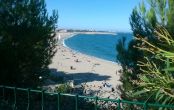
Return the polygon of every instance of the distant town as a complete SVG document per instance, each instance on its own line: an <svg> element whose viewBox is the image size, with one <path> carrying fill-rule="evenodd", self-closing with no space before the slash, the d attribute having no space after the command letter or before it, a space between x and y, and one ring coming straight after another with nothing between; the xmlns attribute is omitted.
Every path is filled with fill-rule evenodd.
<svg viewBox="0 0 174 110"><path fill-rule="evenodd" d="M83 30L79 29L58 29L57 32L102 32L107 33L105 32L109 33L107 32L114 32L112 31L106 31L98 30L90 29L92 30L81 29Z"/></svg>

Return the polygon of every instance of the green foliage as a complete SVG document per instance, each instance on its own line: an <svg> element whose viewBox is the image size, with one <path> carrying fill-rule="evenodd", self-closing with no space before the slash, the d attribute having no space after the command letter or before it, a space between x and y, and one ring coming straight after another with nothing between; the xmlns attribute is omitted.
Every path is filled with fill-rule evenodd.
<svg viewBox="0 0 174 110"><path fill-rule="evenodd" d="M123 58L128 57L127 54L128 53L126 48L125 45L126 39L124 36L123 38L118 40L118 43L116 47L116 51L118 52L117 59L123 66L124 68L124 65L128 65L128 61Z"/></svg>
<svg viewBox="0 0 174 110"><path fill-rule="evenodd" d="M116 51L118 52L117 57L117 59L121 64L123 68L124 71L126 68L132 68L136 67L136 61L137 57L139 57L141 53L139 54L136 53L139 52L136 48L133 48L134 44L135 46L136 41L134 40L133 40L130 42L129 43L128 47L124 46L126 45L126 39L124 36L123 38L118 40L118 42L116 46Z"/></svg>
<svg viewBox="0 0 174 110"><path fill-rule="evenodd" d="M60 86L56 87L54 91L56 92L65 93L70 93L72 89L72 87L68 84L64 83L66 84L61 84Z"/></svg>
<svg viewBox="0 0 174 110"><path fill-rule="evenodd" d="M120 79L120 81L124 84L120 88L122 94L122 98L130 99L129 98L129 94L126 93L126 91L132 90L133 86L132 82L130 81L134 79L134 80L137 79L137 76L139 68L137 65L137 60L141 55L142 53L139 52L137 48L133 48L133 44L134 46L136 42L137 41L133 40L130 42L128 47L125 47L126 39L124 36L122 39L118 40L118 42L116 46L116 51L118 52L117 57L117 59L121 65L123 69L123 73Z"/></svg>
<svg viewBox="0 0 174 110"><path fill-rule="evenodd" d="M172 68L164 69L166 66L166 62L165 64L163 60L160 60L160 55L155 56L153 52L155 51L149 49L144 41L146 41L156 47L158 47L163 50L163 55L166 54L166 50L167 51L167 55L165 56L171 57L174 49L174 47L170 45L165 44L164 41L165 39L168 43L169 42L167 37L163 37L163 40L159 40L159 37L156 37L157 32L156 34L155 30L158 25L158 24L162 26L167 29L167 30L171 36L171 38L174 38L174 30L173 32L174 25L174 17L173 19L174 13L173 8L174 4L173 0L147 0L149 1L140 3L139 7L134 8L130 17L130 25L131 25L134 36L136 36L136 40L135 37L132 42L134 42L133 44L129 43L129 48L125 51L125 47L119 48L123 50L119 51L118 51L119 60L124 67L123 68L123 73L121 81L123 82L122 90L123 90L122 94L123 98L133 99L135 98L139 100L146 99L150 98L149 97L149 93L144 94L140 96L135 97L131 97L130 92L135 90L133 89L136 89L142 92L143 86L140 90L136 88L139 88L138 82L136 82L142 74L141 70L151 73L154 68L150 68L147 66L140 67L139 62L143 62L154 61L151 65L155 64L158 69L161 70L172 70ZM154 82L156 78L151 77L151 81ZM146 77L142 77L144 81L148 81ZM130 57L125 57L126 53ZM116 46L119 47L120 43ZM134 53L135 54L130 54L130 52ZM162 32L158 30L160 34ZM131 67L130 64L134 64ZM171 74L171 77L173 77L173 74ZM126 52L124 53L119 53L121 52ZM162 82L158 82L157 84ZM153 97L150 99L154 99ZM120 54L122 57L119 56ZM138 48L133 48L136 47ZM142 49L137 49L140 48Z"/></svg>
<svg viewBox="0 0 174 110"><path fill-rule="evenodd" d="M144 59L146 59L142 62L143 61L139 61L138 65L140 66L141 74L139 74L139 78L136 80L132 82L136 83L138 85L138 89L134 90L133 92L134 96L142 97L143 96L147 94L151 94L148 96L143 98L147 98L149 100L154 100L157 102L164 104L174 104L174 90L173 92L174 86L174 79L173 74L174 70L173 65L174 67L174 51L172 50L163 49L163 48L156 46L151 43L146 39L145 39L140 36L136 36L138 37L137 40L142 40L140 41L144 42L145 47L136 47L144 51L147 51L153 54L154 58L161 61L162 62L167 66L163 68L158 67L156 63L152 60L145 56ZM156 32L155 30L155 37L165 45L169 47L174 47L174 42L173 37L171 37L169 33L163 28L159 27L158 27Z"/></svg>
<svg viewBox="0 0 174 110"><path fill-rule="evenodd" d="M166 28L172 36L173 38L174 36L173 37L174 34L174 30L173 32L174 24L173 20L174 22L174 16L173 18L174 14L174 10L173 12L174 8L173 5L174 7L174 1L172 0L168 0L169 5L168 3L169 6L166 12L167 16L167 21L169 21L165 24L167 24Z"/></svg>
<svg viewBox="0 0 174 110"><path fill-rule="evenodd" d="M45 78L46 73L48 73L48 69L47 67L50 63L52 58L56 51L55 48L56 47L55 30L58 17L57 13L55 10L51 16L48 16L44 0L6 0L4 1L0 0L0 57L0 84L8 85L21 86L36 86L40 84L43 80L39 80L39 77Z"/></svg>

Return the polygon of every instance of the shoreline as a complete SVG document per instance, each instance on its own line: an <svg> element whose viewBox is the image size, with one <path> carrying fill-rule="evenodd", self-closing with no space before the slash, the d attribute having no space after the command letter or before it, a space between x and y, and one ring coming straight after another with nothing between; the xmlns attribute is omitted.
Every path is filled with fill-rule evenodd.
<svg viewBox="0 0 174 110"><path fill-rule="evenodd" d="M79 34L85 34L87 33L77 33L75 34L70 36L66 36L68 37L62 39L62 42L59 43L62 43L63 46L75 52L83 55L86 56L98 59L98 60L102 60L108 62L112 62L110 63L121 65L117 62L116 62L104 59L96 57L96 56L89 55L84 53L77 50L75 50L65 44L65 40L66 40ZM93 33L89 33L87 34L92 34ZM101 34L100 32L99 34Z"/></svg>
<svg viewBox="0 0 174 110"><path fill-rule="evenodd" d="M112 98L117 99L115 98L120 98L120 95L119 86L123 84L120 81L120 77L121 73L119 71L121 70L121 66L119 64L99 58L84 54L80 52L74 50L67 46L63 43L64 41L65 40L79 33L70 33L64 32L66 33L57 33L56 37L61 39L58 40L57 51L55 55L52 60L52 62L49 66L50 69L52 74L56 76L60 76L62 75L69 79L66 80L69 81L73 81L76 87L77 86L84 87L83 93L84 91L85 95L93 95L98 96L104 98ZM87 33L90 34L94 34L92 33Z"/></svg>

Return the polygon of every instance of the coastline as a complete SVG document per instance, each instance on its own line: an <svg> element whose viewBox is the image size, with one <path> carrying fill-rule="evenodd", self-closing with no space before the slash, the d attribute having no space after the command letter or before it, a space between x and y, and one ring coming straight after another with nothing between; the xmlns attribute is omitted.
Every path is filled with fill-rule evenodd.
<svg viewBox="0 0 174 110"><path fill-rule="evenodd" d="M121 67L119 64L99 58L93 56L87 55L72 49L69 47L65 45L64 40L80 33L65 33L61 32L62 33L57 33L57 37L58 39L59 35L61 36L60 40L58 42L57 51L54 57L53 56L52 64L49 65L49 67L55 75L59 75L59 72L64 72L66 76L71 77L72 80L76 82L80 82L81 86L85 84L84 89L85 90L87 95L94 95L99 96L105 98L109 97L112 98L119 98L120 96L120 92L118 88L121 84L120 80L120 76L119 69L120 71ZM105 83L109 85L108 87L103 87L104 82ZM88 31L88 34L102 34L101 32L99 33L89 33ZM112 88L114 88L114 91L111 91ZM84 33L79 32L81 33L79 34L86 34Z"/></svg>
<svg viewBox="0 0 174 110"><path fill-rule="evenodd" d="M112 61L107 60L105 59L99 58L95 56L89 55L81 52L77 50L75 50L65 44L65 40L69 39L69 38L73 37L78 34L87 34L84 32L85 33L80 32L82 33L77 33L73 35L69 36L67 36L67 37L62 39L62 42L59 43L62 43L63 46L77 53L81 54L85 56L91 57L96 59L101 60L108 62L110 62L114 64L118 64L119 66L119 63ZM107 33L96 33L99 34L109 34ZM92 33L86 33L89 34L94 34Z"/></svg>

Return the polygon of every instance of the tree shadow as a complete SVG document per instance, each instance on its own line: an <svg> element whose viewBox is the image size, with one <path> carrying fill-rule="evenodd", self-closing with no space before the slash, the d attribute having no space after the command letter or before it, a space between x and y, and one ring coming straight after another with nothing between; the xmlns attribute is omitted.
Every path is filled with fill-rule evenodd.
<svg viewBox="0 0 174 110"><path fill-rule="evenodd" d="M99 81L103 81L108 79L112 76L105 75L101 75L96 73L85 72L87 73L66 73L62 71L58 71L58 70L54 68L50 68L51 74L57 77L63 77L67 80L73 80L75 84L85 83L88 82Z"/></svg>

